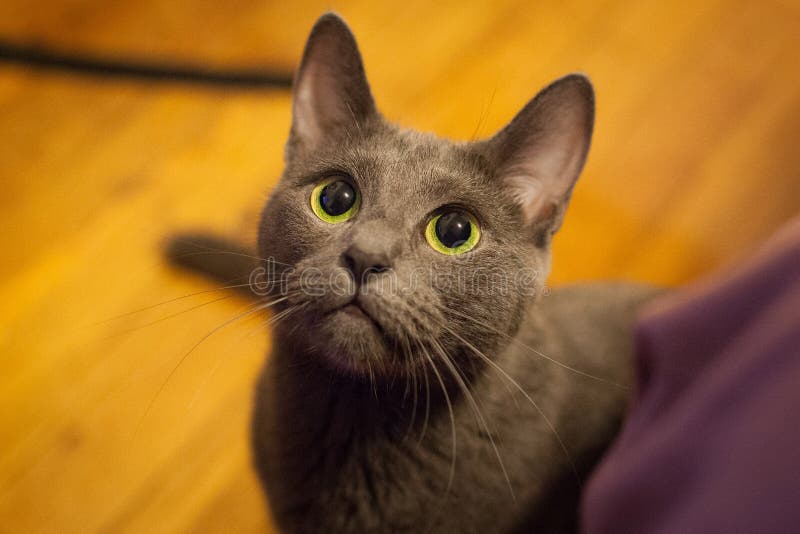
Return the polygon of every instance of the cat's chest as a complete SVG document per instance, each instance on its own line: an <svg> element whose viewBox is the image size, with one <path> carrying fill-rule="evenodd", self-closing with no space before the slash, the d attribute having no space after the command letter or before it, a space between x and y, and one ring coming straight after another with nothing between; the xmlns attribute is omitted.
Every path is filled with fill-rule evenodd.
<svg viewBox="0 0 800 534"><path fill-rule="evenodd" d="M311 482L304 485L305 513L303 519L339 532L363 532L367 531L418 532L421 525L431 523L435 531L484 532L502 532L507 530L502 518L515 517L525 502L531 499L531 488L537 487L536 479L547 476L542 470L543 447L548 448L546 440L535 440L537 429L531 426L529 453L521 454L514 450L530 415L523 409L512 424L509 417L498 419L491 399L475 397L475 405L458 403L453 406L452 418L449 410L429 415L427 423L421 420L406 432L389 436L352 426L350 435L336 440L338 447L309 449L309 465L316 466L312 472L296 472L297 476Z"/></svg>
<svg viewBox="0 0 800 534"><path fill-rule="evenodd" d="M279 394L262 404L273 407L256 418L257 426L263 425L264 445L255 452L263 457L264 477L274 510L291 532L318 532L323 525L325 531L348 532L388 531L395 532L419 532L421 526L432 522L434 532L506 532L505 518L517 517L546 485L554 470L562 469L558 448L538 412L514 386L498 375L492 379L474 383L469 396L461 392L447 401L419 394L420 404L412 420L390 413L398 407L387 407L380 395L353 396L353 391L325 387L298 387L297 383L268 381L265 389ZM542 391L532 391L529 384L519 383L545 405ZM521 374L508 375L521 382Z"/></svg>
<svg viewBox="0 0 800 534"><path fill-rule="evenodd" d="M463 427L458 430L455 451L448 430L442 433L434 422L420 444L412 438L398 442L355 442L346 456L335 455L344 460L337 464L330 464L325 473L318 473L316 491L308 495L318 523L338 532L419 532L421 525L431 524L433 531L488 532L502 532L497 521L493 526L483 524L487 517L504 509L511 513L516 505L500 470L486 467L493 461L491 447L465 434ZM482 530L473 530L482 525Z"/></svg>

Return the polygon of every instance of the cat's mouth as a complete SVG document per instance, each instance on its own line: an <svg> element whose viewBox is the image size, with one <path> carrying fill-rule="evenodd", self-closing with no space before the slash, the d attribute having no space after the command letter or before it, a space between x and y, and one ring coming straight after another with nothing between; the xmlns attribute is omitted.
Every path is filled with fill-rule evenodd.
<svg viewBox="0 0 800 534"><path fill-rule="evenodd" d="M356 322L371 325L381 336L386 335L381 325L366 308L359 301L358 297L355 297L349 302L328 312L329 315L338 314L342 314Z"/></svg>
<svg viewBox="0 0 800 534"><path fill-rule="evenodd" d="M347 374L365 375L388 363L389 347L388 340L384 328L371 310L370 302L356 296L323 313L324 320L319 326L319 337L325 340L323 355L333 364L334 368Z"/></svg>

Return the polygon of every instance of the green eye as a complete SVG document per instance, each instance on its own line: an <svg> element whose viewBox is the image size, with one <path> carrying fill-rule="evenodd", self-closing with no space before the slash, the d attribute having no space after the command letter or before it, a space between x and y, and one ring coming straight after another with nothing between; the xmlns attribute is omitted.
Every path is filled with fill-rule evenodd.
<svg viewBox="0 0 800 534"><path fill-rule="evenodd" d="M434 216L428 223L425 234L427 241L434 250L446 255L457 255L467 252L476 246L480 238L480 230L475 218L461 211L450 211Z"/></svg>
<svg viewBox="0 0 800 534"><path fill-rule="evenodd" d="M333 224L347 221L356 214L360 206L360 195L357 189L349 181L337 176L323 181L314 188L310 201L312 210L321 220Z"/></svg>

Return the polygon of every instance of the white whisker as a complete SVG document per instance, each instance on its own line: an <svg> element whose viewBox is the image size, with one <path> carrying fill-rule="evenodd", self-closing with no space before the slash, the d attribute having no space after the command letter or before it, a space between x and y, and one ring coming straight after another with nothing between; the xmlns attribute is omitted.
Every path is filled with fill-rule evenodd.
<svg viewBox="0 0 800 534"><path fill-rule="evenodd" d="M558 366L585 377L608 384L627 391L629 388L623 385L604 378L593 375L575 368L563 363L520 341L514 337L507 334L475 318L457 311L448 307L445 313L452 313L475 323L489 329L528 350Z"/></svg>
<svg viewBox="0 0 800 534"><path fill-rule="evenodd" d="M155 403L174 374L189 356L206 340L223 328L238 320L268 308L273 305L286 300L290 296L285 296L278 299L265 303L258 303L248 306L243 312L236 315L215 328L204 336L183 355L167 376L147 406L136 427L132 442L135 443L142 424L149 414Z"/></svg>
<svg viewBox="0 0 800 534"><path fill-rule="evenodd" d="M512 500L516 501L516 497L508 474L498 448L492 436L491 430L482 414L474 397L471 393L463 378L452 361L450 357L441 345L435 338L431 338L432 345L439 351L446 366L450 371L472 408L478 420L479 424L483 426L492 447L497 458L499 465L504 476L511 494Z"/></svg>
<svg viewBox="0 0 800 534"><path fill-rule="evenodd" d="M432 358L427 352L423 346L419 345L425 358L433 370L443 392L450 416L452 441L451 466L446 490L443 499L447 499L451 489L455 474L455 470L457 449L457 436L455 420L455 416L451 400L445 384Z"/></svg>
<svg viewBox="0 0 800 534"><path fill-rule="evenodd" d="M567 448L563 440L553 424L536 402L535 402L524 388L496 363L473 345L455 332L446 325L442 324L441 327L443 328L469 348L477 355L482 358L485 362L496 370L512 384L516 387L538 412L547 425L558 442L571 468L579 486L582 485L577 469Z"/></svg>

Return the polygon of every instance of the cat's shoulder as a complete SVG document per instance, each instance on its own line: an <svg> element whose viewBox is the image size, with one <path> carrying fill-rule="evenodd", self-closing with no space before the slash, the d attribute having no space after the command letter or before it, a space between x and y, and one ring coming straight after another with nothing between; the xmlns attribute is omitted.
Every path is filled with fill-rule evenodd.
<svg viewBox="0 0 800 534"><path fill-rule="evenodd" d="M664 288L643 284L627 282L598 282L573 284L551 289L538 299L531 311L534 318L542 321L552 329L565 332L605 337L631 329L639 309L652 299L665 292Z"/></svg>
<svg viewBox="0 0 800 534"><path fill-rule="evenodd" d="M601 283L582 283L550 289L531 306L529 313L518 335L520 340L527 345L540 348L549 355L565 363L574 364L589 371L593 368L600 374L607 365L615 366L615 362L627 367L626 361L632 349L633 330L638 312L646 303L665 291L666 289L648 285L623 282L605 282Z"/></svg>
<svg viewBox="0 0 800 534"><path fill-rule="evenodd" d="M634 313L641 305L665 292L665 288L642 283L609 281L605 282L579 283L552 288L548 288L544 295L539 299L536 305L538 311L551 314L560 314L575 315L601 313L606 314L613 311L623 314Z"/></svg>

